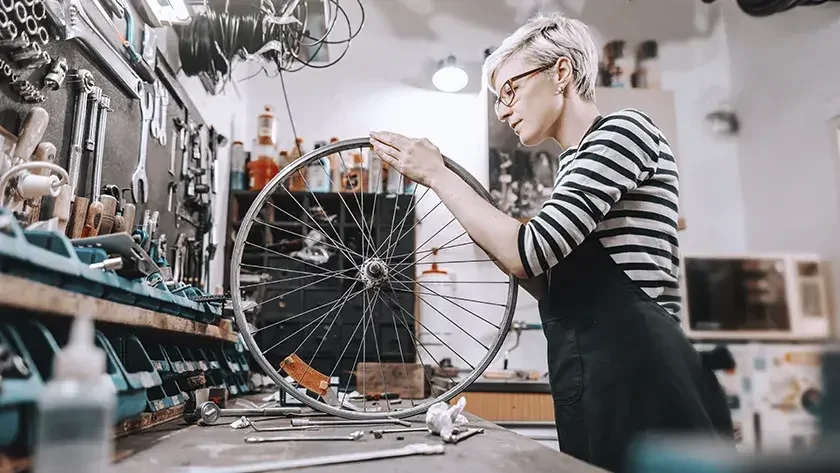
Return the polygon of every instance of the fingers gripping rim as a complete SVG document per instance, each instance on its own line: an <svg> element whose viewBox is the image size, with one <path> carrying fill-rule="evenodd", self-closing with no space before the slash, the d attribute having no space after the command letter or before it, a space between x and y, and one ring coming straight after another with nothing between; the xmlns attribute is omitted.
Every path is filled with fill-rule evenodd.
<svg viewBox="0 0 840 473"><path fill-rule="evenodd" d="M313 162L336 153L355 149L370 148L369 138L358 138L337 142L314 150L296 160L271 179L256 198L243 219L234 244L230 276L232 300L237 328L256 362L273 381L292 397L316 410L348 419L397 418L404 418L424 413L430 406L437 402L447 402L462 392L482 374L500 351L510 327L517 298L518 284L514 276L510 276L505 311L499 326L499 330L485 355L469 375L441 395L424 402L419 402L408 409L377 412L360 412L340 409L314 399L300 392L279 373L268 361L261 351L249 329L241 301L240 276L239 271L247 238L260 210L270 196L280 184L287 181L293 173L306 167ZM445 165L468 184L476 192L486 200L492 202L489 192L468 172L461 166L444 156Z"/></svg>

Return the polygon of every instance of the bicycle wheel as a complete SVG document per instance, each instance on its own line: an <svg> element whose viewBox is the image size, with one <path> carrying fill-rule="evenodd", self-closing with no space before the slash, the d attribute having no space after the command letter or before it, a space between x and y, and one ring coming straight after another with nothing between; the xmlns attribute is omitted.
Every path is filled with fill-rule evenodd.
<svg viewBox="0 0 840 473"><path fill-rule="evenodd" d="M341 141L312 151L283 169L255 197L239 226L232 254L230 284L237 327L256 362L275 383L297 400L321 412L352 419L406 417L423 413L435 402L451 400L476 380L494 361L510 329L518 288L515 277L503 274L464 231L431 189L418 185L408 188L406 179L392 168L375 174L368 183L365 175L346 163L349 155L358 163L366 154L374 170L379 159L370 149L368 138ZM341 171L325 173L332 188L342 192L312 192L315 173L307 178L302 169L317 170L326 157ZM489 202L491 196L472 175L446 157L446 165ZM440 267L457 268L449 285L429 277L445 273ZM366 393L400 393L402 399L367 400ZM251 291L258 294L257 300L249 299Z"/></svg>

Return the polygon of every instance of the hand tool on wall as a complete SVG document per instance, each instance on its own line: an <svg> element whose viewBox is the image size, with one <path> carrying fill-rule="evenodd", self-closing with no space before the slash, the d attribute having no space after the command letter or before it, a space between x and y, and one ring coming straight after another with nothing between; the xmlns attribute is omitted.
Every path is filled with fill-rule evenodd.
<svg viewBox="0 0 840 473"><path fill-rule="evenodd" d="M54 164L56 157L56 149L55 145L49 142L41 142L36 148L32 160L35 161ZM55 197L50 196L36 199L30 202L30 207L28 213L27 223L32 224L41 220L41 207L44 199L52 199ZM48 175L48 170L37 170L32 173L44 176Z"/></svg>
<svg viewBox="0 0 840 473"><path fill-rule="evenodd" d="M165 85L159 81L160 85L160 92L159 96L160 100L160 112L159 116L160 128L160 136L158 137L158 141L161 146L167 146L167 111L170 98L169 93Z"/></svg>
<svg viewBox="0 0 840 473"><path fill-rule="evenodd" d="M173 280L181 283L184 274L183 267L186 248L186 235L180 232L176 237L173 247Z"/></svg>
<svg viewBox="0 0 840 473"><path fill-rule="evenodd" d="M98 136L98 131L97 127L99 122L100 110L99 105L102 95L102 88L94 86L88 96L88 119L87 132L84 144L84 150L88 156L88 161L93 160L94 166L92 194L86 214L85 223L83 228L81 238L95 236L99 234L104 207L99 200L101 181L101 163L96 160L96 139Z"/></svg>
<svg viewBox="0 0 840 473"><path fill-rule="evenodd" d="M138 163L132 176L132 197L135 203L141 202L145 204L148 200L148 179L146 171L147 148L149 129L149 125L152 117L153 101L152 93L146 90L141 95L140 103L142 123L138 156Z"/></svg>
<svg viewBox="0 0 840 473"><path fill-rule="evenodd" d="M103 0L102 2L104 6L110 10L112 14L118 18L123 18L126 10L126 6L123 0Z"/></svg>
<svg viewBox="0 0 840 473"><path fill-rule="evenodd" d="M168 171L171 176L175 176L175 163L177 152L177 147L179 132L177 129L172 131L171 141L170 158L169 167Z"/></svg>
<svg viewBox="0 0 840 473"><path fill-rule="evenodd" d="M101 32L113 29L114 25L98 1L69 0L66 5L68 27L65 32L64 40L75 40L81 44L93 58L98 58L100 65L110 72L113 77L131 97L139 98L143 90L142 81L120 51L122 47L121 42L113 34L117 47Z"/></svg>
<svg viewBox="0 0 840 473"><path fill-rule="evenodd" d="M87 198L78 196L83 150L83 144L88 103L88 97L94 88L93 77L89 70L81 69L75 72L75 84L77 92L70 144L68 170L70 177L70 196L64 196L64 191L59 198L69 198L71 202L71 212L68 236L72 238L79 238L82 234L89 202Z"/></svg>
<svg viewBox="0 0 840 473"><path fill-rule="evenodd" d="M68 70L67 60L63 57L58 57L52 61L50 68L43 81L45 86L46 87L51 90L57 90L63 86Z"/></svg>
<svg viewBox="0 0 840 473"><path fill-rule="evenodd" d="M44 108L38 107L32 107L25 116L18 134L17 144L11 154L11 161L13 166L28 161L43 136L49 121L49 114Z"/></svg>
<svg viewBox="0 0 840 473"><path fill-rule="evenodd" d="M157 139L160 137L161 131L160 121L161 109L161 87L162 89L161 81L157 80L152 84L153 98L153 111L150 123L150 129L149 131L152 138Z"/></svg>
<svg viewBox="0 0 840 473"><path fill-rule="evenodd" d="M14 166L21 170L6 176L9 185L4 187L12 200L26 200L27 206L44 195L57 195L59 182L57 177L49 178L49 172L43 176L28 169L23 169L18 166L28 167L27 163L43 135L49 121L49 115L46 110L40 107L32 107L25 115L18 133L17 141L9 156L10 169ZM5 201L6 195L0 195L0 200Z"/></svg>
<svg viewBox="0 0 840 473"><path fill-rule="evenodd" d="M125 204L118 186L114 185L104 185L101 189L100 198L103 203L103 222L100 230L100 234L109 234L125 230L118 230L125 225L122 214ZM107 218L110 214L111 218Z"/></svg>
<svg viewBox="0 0 840 473"><path fill-rule="evenodd" d="M178 186L178 182L170 182L168 185L167 211L171 213L173 209L172 208L173 199L174 199L177 192Z"/></svg>

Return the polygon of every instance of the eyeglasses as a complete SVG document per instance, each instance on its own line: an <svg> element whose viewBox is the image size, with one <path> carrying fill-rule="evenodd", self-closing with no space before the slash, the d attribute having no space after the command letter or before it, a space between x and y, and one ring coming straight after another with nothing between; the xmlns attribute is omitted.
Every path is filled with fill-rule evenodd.
<svg viewBox="0 0 840 473"><path fill-rule="evenodd" d="M499 93L494 106L497 111L500 103L508 107L512 105L515 95L514 83L535 73L544 71L550 68L552 66L549 65L527 71L507 79L500 89Z"/></svg>

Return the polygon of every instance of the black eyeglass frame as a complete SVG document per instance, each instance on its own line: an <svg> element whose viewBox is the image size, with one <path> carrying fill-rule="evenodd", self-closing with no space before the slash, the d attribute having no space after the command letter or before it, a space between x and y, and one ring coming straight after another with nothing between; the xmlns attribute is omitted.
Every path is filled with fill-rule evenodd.
<svg viewBox="0 0 840 473"><path fill-rule="evenodd" d="M500 103L508 107L512 105L515 98L515 92L514 83L533 74L550 69L553 65L549 65L530 70L514 76L507 79L499 89L499 93L495 102L494 107L497 111ZM510 89L510 99L506 102L502 101L503 92L506 86Z"/></svg>

